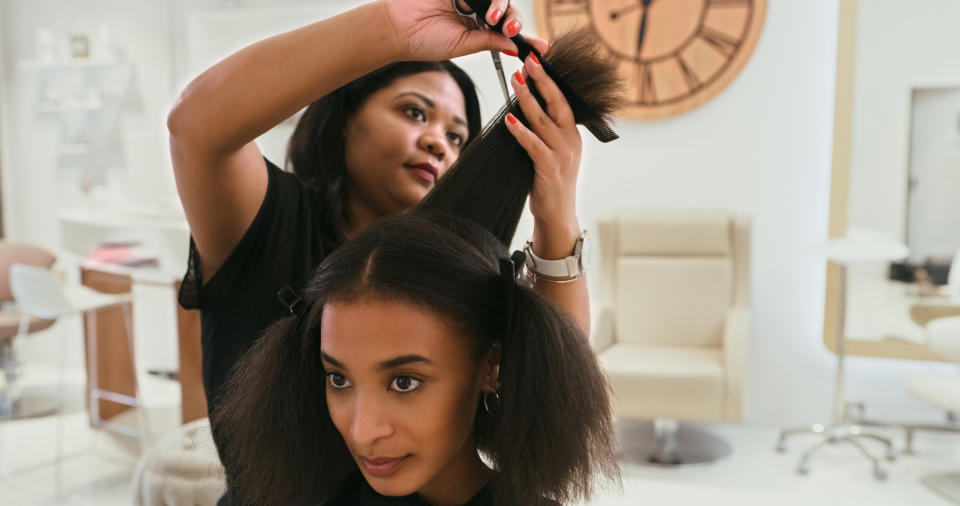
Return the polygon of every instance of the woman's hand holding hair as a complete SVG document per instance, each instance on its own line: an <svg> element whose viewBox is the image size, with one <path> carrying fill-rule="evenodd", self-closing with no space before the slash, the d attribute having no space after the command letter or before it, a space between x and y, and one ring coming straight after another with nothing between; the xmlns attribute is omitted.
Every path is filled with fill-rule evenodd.
<svg viewBox="0 0 960 506"><path fill-rule="evenodd" d="M493 24L506 17L503 33L477 29L472 19L460 15L453 9L452 0L381 0L391 26L387 27L395 34L396 42L402 60L416 60L437 61L453 58L486 50L494 50L515 52L518 47L507 37L517 34L522 27L523 21L521 14L517 8L509 5L508 0L492 0L490 8L484 17ZM463 0L458 0L460 8L467 12L471 10Z"/></svg>
<svg viewBox="0 0 960 506"><path fill-rule="evenodd" d="M582 140L569 104L555 83L546 73L532 52L523 65L523 72L514 73L512 82L518 101L529 127L510 115L506 118L507 127L534 162L535 175L530 195L530 208L535 220L533 244L535 253L543 258L554 259L570 256L580 232L576 214L576 186L582 152ZM542 108L528 87L534 86L544 100L547 109ZM544 41L530 40L542 54L549 49Z"/></svg>
<svg viewBox="0 0 960 506"><path fill-rule="evenodd" d="M523 71L514 74L512 84L529 128L510 113L505 120L508 128L533 161L535 173L529 201L535 224L532 241L533 252L542 259L559 259L571 256L581 231L576 214L576 187L582 152L582 140L570 105L555 83L546 73L532 52L524 63ZM542 282L535 283L536 290L562 307L576 320L585 334L589 335L590 327L589 296L585 278L565 284ZM545 41L528 38L542 55L550 48ZM545 109L539 104L529 88L532 84L545 102Z"/></svg>

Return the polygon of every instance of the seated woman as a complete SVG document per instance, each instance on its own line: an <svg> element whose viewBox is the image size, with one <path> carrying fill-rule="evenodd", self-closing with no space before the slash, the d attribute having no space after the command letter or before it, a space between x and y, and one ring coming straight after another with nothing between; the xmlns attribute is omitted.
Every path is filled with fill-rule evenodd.
<svg viewBox="0 0 960 506"><path fill-rule="evenodd" d="M607 384L582 330L565 312L532 289L526 277L518 276L524 257L507 249L532 179L517 191L498 191L512 172L531 171L529 158L490 160L467 151L435 191L441 198L427 198L419 208L383 219L366 228L323 261L304 293L290 303L291 315L272 325L240 362L223 393L213 421L225 441L223 460L238 504L405 505L538 505L589 499L600 479L619 480ZM504 134L489 127L474 149L490 154ZM585 54L564 47L582 47L583 38L571 46L559 41L551 54L569 63ZM463 208L469 195L485 195L484 206ZM578 90L576 75L568 75L567 84ZM613 74L612 67L602 67L605 78Z"/></svg>

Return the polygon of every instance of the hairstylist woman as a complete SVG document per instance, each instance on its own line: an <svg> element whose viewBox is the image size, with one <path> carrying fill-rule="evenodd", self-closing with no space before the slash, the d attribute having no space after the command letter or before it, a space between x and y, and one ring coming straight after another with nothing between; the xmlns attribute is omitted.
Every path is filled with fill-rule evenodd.
<svg viewBox="0 0 960 506"><path fill-rule="evenodd" d="M366 4L343 14L258 42L228 57L195 79L183 92L167 118L176 180L192 233L190 264L180 296L181 305L202 309L203 378L210 411L216 411L218 392L232 367L269 324L288 310L276 297L280 287L304 288L313 268L340 243L378 219L415 205L451 166L467 142L480 131L477 100L468 77L445 59L490 49L511 53L516 47L505 35L471 28L469 20L457 14L450 0L383 0ZM578 241L579 227L575 212L575 188L582 143L568 105L557 92L543 111L532 97L527 84L553 85L534 58L527 58L523 73L513 76L512 85L533 128L508 120L508 127L533 159L536 173L530 203L535 222L532 250L542 260L570 257ZM291 140L287 159L294 174L285 173L263 157L253 139L309 104ZM556 284L541 276L534 288L566 309L585 329L590 324L585 280ZM504 0L494 0L485 18L493 23L505 17L504 32L511 36L522 29L522 14ZM546 43L532 40L544 52Z"/></svg>

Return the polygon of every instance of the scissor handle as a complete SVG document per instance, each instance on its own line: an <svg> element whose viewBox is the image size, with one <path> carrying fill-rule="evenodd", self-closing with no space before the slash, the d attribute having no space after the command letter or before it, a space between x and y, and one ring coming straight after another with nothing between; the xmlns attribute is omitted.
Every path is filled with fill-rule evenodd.
<svg viewBox="0 0 960 506"><path fill-rule="evenodd" d="M503 16L497 24L493 25L486 22L486 14L492 3L488 0L464 0L473 10L478 21L498 32L502 33L503 27L506 21L506 16ZM518 48L518 55L521 60L525 60L528 55L532 52L537 55L538 58L542 56L523 36L518 34L511 38Z"/></svg>

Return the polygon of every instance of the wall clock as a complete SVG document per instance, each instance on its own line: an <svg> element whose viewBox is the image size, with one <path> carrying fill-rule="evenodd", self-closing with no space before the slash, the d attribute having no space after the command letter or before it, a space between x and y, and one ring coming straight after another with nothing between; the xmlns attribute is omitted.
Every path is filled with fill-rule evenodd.
<svg viewBox="0 0 960 506"><path fill-rule="evenodd" d="M756 45L763 27L767 0L535 0L535 17L541 37L551 40L572 29L590 27L608 53L618 60L627 88L628 107L620 112L622 116L639 119L663 118L683 113L707 102L730 84L746 64Z"/></svg>

